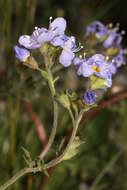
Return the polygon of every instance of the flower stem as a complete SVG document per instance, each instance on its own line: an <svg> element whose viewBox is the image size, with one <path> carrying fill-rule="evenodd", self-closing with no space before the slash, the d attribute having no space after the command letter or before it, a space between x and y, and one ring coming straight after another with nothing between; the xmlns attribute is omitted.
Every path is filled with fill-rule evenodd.
<svg viewBox="0 0 127 190"><path fill-rule="evenodd" d="M47 169L56 165L61 162L64 156L67 152L71 145L72 144L77 132L78 127L82 118L84 111L85 110L81 110L74 125L71 137L65 149L61 155L57 158L53 160L46 164L45 163L44 169Z"/></svg>
<svg viewBox="0 0 127 190"><path fill-rule="evenodd" d="M75 125L75 119L71 109L70 108L68 109L72 122L74 128Z"/></svg>
<svg viewBox="0 0 127 190"><path fill-rule="evenodd" d="M48 57L45 53L44 58L45 68L48 74L48 83L51 93L53 104L53 115L54 113L53 121L53 125L49 139L49 140L45 148L42 152L39 157L40 159L44 159L42 158L46 155L50 148L54 140L56 132L57 127L58 113L58 108L56 100L54 98L56 93L54 84L53 79L53 78L50 68L48 66L49 62L48 64L49 59L48 61Z"/></svg>
<svg viewBox="0 0 127 190"><path fill-rule="evenodd" d="M25 175L25 174L30 173L31 169L32 168L24 168L18 172L16 173L18 174L16 174L9 180L3 185L0 187L0 190L5 190L6 189L13 184L20 178Z"/></svg>
<svg viewBox="0 0 127 190"><path fill-rule="evenodd" d="M72 134L70 140L63 153L57 158L44 165L43 169L46 170L56 165L62 161L62 159L68 150L70 146L73 142L74 138L75 138L78 127L83 115L84 111L82 109L79 114L75 123L75 126L74 126ZM8 188L8 187L14 183L20 178L26 174L29 173L35 173L40 171L39 167L31 167L32 166L30 163L30 167L28 167L24 168L21 170L16 174L9 180L3 185L0 188L0 190L4 190Z"/></svg>

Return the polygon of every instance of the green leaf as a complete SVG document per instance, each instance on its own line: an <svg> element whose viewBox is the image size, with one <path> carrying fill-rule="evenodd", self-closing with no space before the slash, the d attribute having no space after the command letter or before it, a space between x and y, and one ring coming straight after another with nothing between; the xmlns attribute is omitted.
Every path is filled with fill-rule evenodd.
<svg viewBox="0 0 127 190"><path fill-rule="evenodd" d="M23 157L27 165L30 165L28 164L32 161L29 151L23 147L20 148L22 149L24 154L23 153Z"/></svg>
<svg viewBox="0 0 127 190"><path fill-rule="evenodd" d="M79 150L80 149L78 149L80 145L84 143L84 141L81 141L78 136L76 137L75 137L74 141L72 143L63 157L62 160L66 160L70 159L76 155L78 154Z"/></svg>

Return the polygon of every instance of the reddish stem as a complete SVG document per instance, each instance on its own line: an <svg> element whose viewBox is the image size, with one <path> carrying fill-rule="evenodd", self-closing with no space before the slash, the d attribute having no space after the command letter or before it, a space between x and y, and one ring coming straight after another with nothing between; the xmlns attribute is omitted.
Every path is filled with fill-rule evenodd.
<svg viewBox="0 0 127 190"><path fill-rule="evenodd" d="M101 101L102 102L98 105L99 106L95 108L88 112L87 113L83 118L81 122L82 124L86 122L90 119L95 117L97 113L101 112L103 109L113 105L114 104L122 100L127 98L127 91L123 92L122 92L116 95L110 97L110 99Z"/></svg>

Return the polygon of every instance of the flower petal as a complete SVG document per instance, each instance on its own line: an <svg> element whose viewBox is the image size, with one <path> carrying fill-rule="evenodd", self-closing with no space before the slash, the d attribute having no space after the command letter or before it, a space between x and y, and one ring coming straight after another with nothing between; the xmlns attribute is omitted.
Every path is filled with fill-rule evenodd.
<svg viewBox="0 0 127 190"><path fill-rule="evenodd" d="M36 49L40 47L40 44L34 39L30 36L28 35L22 35L24 36L20 36L19 40L18 40L20 45L21 45L28 49Z"/></svg>
<svg viewBox="0 0 127 190"><path fill-rule="evenodd" d="M94 74L94 71L92 70L90 65L86 63L88 62L86 61L84 61L80 66L77 72L79 76L80 75L83 75L81 76L87 77L92 76L90 75Z"/></svg>
<svg viewBox="0 0 127 190"><path fill-rule="evenodd" d="M60 17L57 18L50 24L49 29L50 30L55 33L54 34L56 37L56 35L60 35L64 34L64 32L66 28L66 20L64 18Z"/></svg>
<svg viewBox="0 0 127 190"><path fill-rule="evenodd" d="M94 91L90 90L86 91L83 95L83 102L87 104L87 105L91 105L95 103L96 99L96 95Z"/></svg>
<svg viewBox="0 0 127 190"><path fill-rule="evenodd" d="M99 21L96 21L94 22L87 27L86 30L86 36L90 36L89 35L94 33L97 35L95 36L99 38L102 37L107 34L107 30L108 31L104 25Z"/></svg>
<svg viewBox="0 0 127 190"><path fill-rule="evenodd" d="M15 45L14 48L15 56L18 60L22 62L26 62L27 58L30 56L30 52L26 49L22 47Z"/></svg>
<svg viewBox="0 0 127 190"><path fill-rule="evenodd" d="M51 44L54 46L58 46L63 47L65 42L69 39L69 37L65 35L61 35L56 37L51 41Z"/></svg>
<svg viewBox="0 0 127 190"><path fill-rule="evenodd" d="M75 54L72 52L68 52L64 50L63 50L60 56L59 61L64 67L67 67L71 65L72 61L74 58Z"/></svg>
<svg viewBox="0 0 127 190"><path fill-rule="evenodd" d="M45 42L47 42L51 41L54 37L54 33L50 31L46 30L48 29L42 28L41 28L39 32L39 34L37 38L37 41L41 44Z"/></svg>
<svg viewBox="0 0 127 190"><path fill-rule="evenodd" d="M107 38L104 42L104 47L107 48L108 48L113 45L115 39L117 34L115 33L117 32L112 32Z"/></svg>

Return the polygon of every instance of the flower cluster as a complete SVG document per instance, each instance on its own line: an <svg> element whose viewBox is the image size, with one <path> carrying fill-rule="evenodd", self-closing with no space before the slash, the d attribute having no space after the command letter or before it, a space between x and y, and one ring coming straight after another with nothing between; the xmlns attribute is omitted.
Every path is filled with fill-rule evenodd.
<svg viewBox="0 0 127 190"><path fill-rule="evenodd" d="M77 70L78 75L80 75L84 77L89 77L93 75L95 75L103 79L105 79L105 83L107 87L111 87L112 83L112 75L116 73L117 69L115 65L111 62L107 61L105 57L103 55L99 54L96 54L94 55L86 60L86 59L79 58L75 58L74 62L75 66L76 64Z"/></svg>
<svg viewBox="0 0 127 190"><path fill-rule="evenodd" d="M103 25L100 21L95 21L86 28L86 35L87 37L91 35L95 35L97 37L95 38L102 39L103 41L103 47L106 49L114 47L117 48L117 54L112 60L117 67L119 67L123 64L125 64L125 58L124 60L123 50L121 46L122 39L122 35L126 32L125 31L119 32L119 24L115 25L117 26L113 28L111 23L110 25L109 23L109 27L108 25L107 27Z"/></svg>
<svg viewBox="0 0 127 190"><path fill-rule="evenodd" d="M116 54L110 58L109 56L105 56L103 51L101 54L97 53L88 58L88 59L80 57L74 59L74 64L77 70L77 74L80 76L86 77L90 77L94 75L99 78L104 79L105 85L103 86L104 90L112 85L112 77L117 71L118 67L125 64L125 59L123 54L123 50L121 45L122 39L122 35L126 32L122 31L120 34L118 25L114 28L113 29L110 23L109 27L104 26L101 22L97 21L96 21L86 27L86 37L88 37L94 35L101 42L103 42L103 46L105 50L106 51L115 49L117 53L118 54ZM83 101L84 101L88 104L95 101L94 91L88 90L83 96Z"/></svg>
<svg viewBox="0 0 127 190"><path fill-rule="evenodd" d="M36 27L31 36L27 35L24 35L20 36L18 41L20 45L19 46L15 46L14 48L16 56L19 60L24 62L24 60L28 57L29 53L26 49L31 50L33 50L41 48L42 44L45 43L49 43L54 46L56 47L57 46L61 48L62 48L62 52L60 56L59 61L63 66L67 67L70 65L71 65L73 58L74 60L75 54L78 50L79 51L82 46L77 48L76 45L76 41L74 36L68 37L70 36L65 35L66 24L66 20L64 18L60 17L56 18L52 23L51 20L52 19L50 16L50 19L49 28L47 29L43 27L41 28ZM22 52L24 47L24 55ZM21 52L19 51L20 49L21 47ZM20 53L22 54L19 55L19 52ZM27 51L27 55L26 52L26 50ZM17 53L18 52L18 55Z"/></svg>
<svg viewBox="0 0 127 190"><path fill-rule="evenodd" d="M22 62L27 63L28 61L34 59L29 59L31 56L30 50L40 49L45 42L55 47L59 47L61 49L61 53L59 57L59 61L64 67L68 67L73 63L77 71L78 76L90 78L90 77L95 76L99 79L102 79L101 84L101 85L96 88L101 88L106 89L112 85L112 75L116 74L117 70L121 65L125 64L125 59L123 54L123 50L121 45L123 32L119 33L119 28L117 25L115 28L109 27L104 26L100 21L96 21L89 25L86 29L86 37L93 35L103 43L103 48L107 51L113 48L117 49L117 53L110 58L103 53L105 52L95 53L94 55L82 58L82 56L76 57L76 52L83 48L80 43L77 48L75 36L66 36L65 31L67 24L65 18L59 17L52 21L52 17L50 17L49 27L48 29L43 27L42 28L36 27L32 34L33 35L24 35L20 36L18 41L19 45L14 46L15 55L17 59ZM96 100L96 95L95 91L91 88L83 94L83 102L88 105L94 104ZM103 86L102 84L103 80Z"/></svg>

